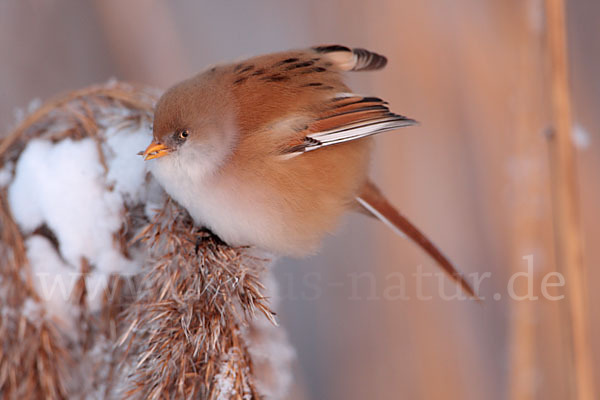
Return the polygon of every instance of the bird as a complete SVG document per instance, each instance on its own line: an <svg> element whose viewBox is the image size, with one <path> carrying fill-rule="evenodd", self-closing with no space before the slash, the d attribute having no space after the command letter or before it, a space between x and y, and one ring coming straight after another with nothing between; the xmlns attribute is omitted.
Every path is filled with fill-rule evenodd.
<svg viewBox="0 0 600 400"><path fill-rule="evenodd" d="M337 45L324 45L263 55L242 61L214 66L166 90L155 104L152 142L141 154L149 164L149 170L171 198L187 210L196 225L210 230L226 243L233 246L254 246L276 255L299 257L315 254L324 236L334 231L342 215L348 212L360 212L380 220L397 233L411 239L436 261L470 296L476 297L469 283L442 252L414 225L391 204L368 176L373 135L418 124L415 120L389 111L389 103L379 98L354 93L344 82L345 72L380 70L387 64L387 57L368 50Z"/></svg>

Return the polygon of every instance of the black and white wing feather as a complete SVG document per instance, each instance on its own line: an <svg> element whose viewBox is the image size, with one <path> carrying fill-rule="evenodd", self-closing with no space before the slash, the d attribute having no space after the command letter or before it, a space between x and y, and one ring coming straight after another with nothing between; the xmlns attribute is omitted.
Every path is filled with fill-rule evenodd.
<svg viewBox="0 0 600 400"><path fill-rule="evenodd" d="M417 124L415 120L390 112L386 102L376 97L364 97L353 95L344 95L332 99L332 105L322 115L306 128L302 142L291 145L285 152L289 156L301 154L324 147L359 139L380 133Z"/></svg>

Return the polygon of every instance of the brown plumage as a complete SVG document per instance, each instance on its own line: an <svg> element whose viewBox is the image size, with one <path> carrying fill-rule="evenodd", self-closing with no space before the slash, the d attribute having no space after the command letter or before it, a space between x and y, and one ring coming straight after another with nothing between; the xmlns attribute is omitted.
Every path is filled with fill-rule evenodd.
<svg viewBox="0 0 600 400"><path fill-rule="evenodd" d="M376 217L404 232L429 254L472 295L472 290L438 249L391 206L367 178L371 135L415 124L413 120L391 112L386 102L378 98L355 95L343 82L342 72L380 69L387 63L385 57L365 50L332 45L255 57L242 62L214 67L169 89L157 103L154 124L154 141L143 154L151 161L151 170L170 195L187 209L196 222L206 226L230 244L253 245L275 253L298 256L315 252L324 234L333 230L343 212L355 209L358 202Z"/></svg>

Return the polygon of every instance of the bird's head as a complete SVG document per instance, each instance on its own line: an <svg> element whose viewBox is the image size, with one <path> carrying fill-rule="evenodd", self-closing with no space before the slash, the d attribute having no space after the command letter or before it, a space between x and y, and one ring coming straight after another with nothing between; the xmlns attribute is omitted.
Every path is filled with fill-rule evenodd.
<svg viewBox="0 0 600 400"><path fill-rule="evenodd" d="M182 82L165 92L156 105L153 126L153 140L142 154L145 160L155 160L152 167L153 171L163 166L172 170L177 168L193 170L197 173L215 170L220 166L231 152L236 139L236 132L233 115L226 93L217 93L210 83L203 80L201 76Z"/></svg>

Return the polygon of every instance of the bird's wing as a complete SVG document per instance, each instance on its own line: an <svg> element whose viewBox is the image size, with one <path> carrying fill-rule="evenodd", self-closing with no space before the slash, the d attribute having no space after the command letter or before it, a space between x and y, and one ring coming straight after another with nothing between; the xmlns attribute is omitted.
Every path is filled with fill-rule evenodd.
<svg viewBox="0 0 600 400"><path fill-rule="evenodd" d="M328 146L415 124L414 120L391 112L385 101L372 97L365 97L351 93L343 81L342 73L346 71L365 71L382 69L388 60L382 55L360 48L353 49L339 45L327 45L301 50L278 53L252 58L229 66L229 73L225 75L229 81L236 103L238 127L244 137L255 136L256 132L269 131L270 135L284 139L276 147L286 158Z"/></svg>
<svg viewBox="0 0 600 400"><path fill-rule="evenodd" d="M323 147L358 139L395 129L416 124L415 120L390 112L386 102L376 97L364 97L352 94L341 93L330 99L328 104L319 115L312 122L308 124L302 132L301 139L297 140L284 150L285 155L292 156L315 150Z"/></svg>
<svg viewBox="0 0 600 400"><path fill-rule="evenodd" d="M439 265L452 279L459 283L463 290L477 300L477 296L469 284L454 266L426 236L405 217L401 214L391 205L380 191L372 182L368 181L356 198L357 203L369 214L380 220L397 233L403 236L407 236L418 245L439 264Z"/></svg>
<svg viewBox="0 0 600 400"><path fill-rule="evenodd" d="M283 151L288 157L297 155L324 147L362 138L395 129L416 124L415 120L391 112L388 107L388 103L376 97L365 97L350 93L335 93L323 107L319 114L304 130L302 139L292 144ZM351 49L347 47L338 45L314 46L312 50L319 54L331 63L333 68L343 71L365 71L382 69L387 63L387 59L382 55L360 48Z"/></svg>

